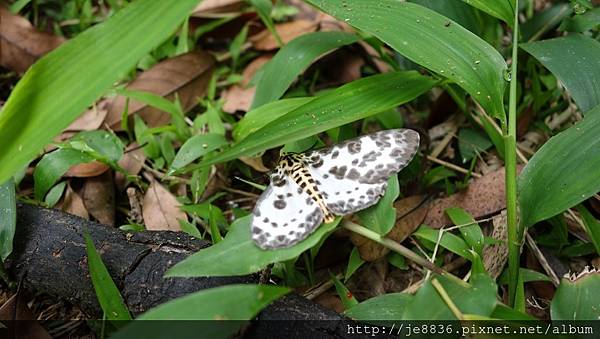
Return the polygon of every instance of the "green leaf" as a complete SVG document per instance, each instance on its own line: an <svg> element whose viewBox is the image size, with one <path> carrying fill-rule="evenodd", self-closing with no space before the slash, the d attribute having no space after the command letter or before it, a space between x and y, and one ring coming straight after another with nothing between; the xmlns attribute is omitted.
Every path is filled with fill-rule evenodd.
<svg viewBox="0 0 600 339"><path fill-rule="evenodd" d="M177 153L170 167L169 173L172 173L180 169L206 154L219 148L227 144L225 137L219 134L210 133L208 134L197 135L190 138L183 144Z"/></svg>
<svg viewBox="0 0 600 339"><path fill-rule="evenodd" d="M490 316L496 307L497 303L496 294L497 287L493 280L486 274L477 273L472 275L470 279L471 283L468 284L459 279L436 275L433 279L437 279L441 284L448 295L453 302L463 314L472 314L480 316ZM406 306L403 316L403 320L454 320L456 318L429 280L418 290L411 303Z"/></svg>
<svg viewBox="0 0 600 339"><path fill-rule="evenodd" d="M27 72L16 86L0 113L0 164L0 182L4 182L17 171L22 168L49 142L66 127L109 87L131 70L142 57L172 34L199 1L195 0L167 0L163 1L139 0L129 4L105 21L85 31L36 62Z"/></svg>
<svg viewBox="0 0 600 339"><path fill-rule="evenodd" d="M598 292L600 289L600 272L591 272L585 274L574 281L570 279L563 278L552 300L550 312L552 320L596 320L600 319L600 309L598 306Z"/></svg>
<svg viewBox="0 0 600 339"><path fill-rule="evenodd" d="M255 8L259 16L267 28L275 38L279 46L283 45L282 41L276 29L271 17L272 5L271 0L248 0Z"/></svg>
<svg viewBox="0 0 600 339"><path fill-rule="evenodd" d="M526 313L521 312L507 306L503 304L499 303L496 307L491 315L491 317L495 319L510 320L538 320L538 319Z"/></svg>
<svg viewBox="0 0 600 339"><path fill-rule="evenodd" d="M572 32L585 32L591 29L600 27L600 7L596 7L596 8L589 10L582 14L574 16L563 21L563 22L559 28L561 30Z"/></svg>
<svg viewBox="0 0 600 339"><path fill-rule="evenodd" d="M532 55L558 78L569 92L577 104L584 113L600 104L600 57L600 42L581 34L574 34L563 37L524 44L519 46Z"/></svg>
<svg viewBox="0 0 600 339"><path fill-rule="evenodd" d="M551 282L551 279L546 275L542 273L532 270L524 268L520 268L519 273L522 277L524 283L535 281L546 281ZM508 271L504 271L502 275L498 278L498 283L502 285L507 285L509 280Z"/></svg>
<svg viewBox="0 0 600 339"><path fill-rule="evenodd" d="M459 227L459 231L468 244L476 251L479 256L481 256L484 244L484 237L481 228L475 220L469 213L464 210L460 208L449 208L445 210L445 212L455 225L461 225L472 224L468 226L463 226Z"/></svg>
<svg viewBox="0 0 600 339"><path fill-rule="evenodd" d="M320 239L334 229L338 222L339 218L335 222L321 225L308 238L296 245L289 248L274 250L263 250L258 247L251 238L250 229L251 215L237 220L232 225L224 240L208 248L201 250L169 269L166 275L168 277L219 276L232 276L248 274L256 272L269 264L288 260L296 257L319 242Z"/></svg>
<svg viewBox="0 0 600 339"><path fill-rule="evenodd" d="M306 0L329 14L375 36L412 61L438 74L454 81L478 101L491 116L504 119L503 99L505 86L504 73L507 67L503 58L494 48L477 36L453 21L431 10L415 4L393 0L380 0L375 7L371 2L359 0L330 0L326 1Z"/></svg>
<svg viewBox="0 0 600 339"><path fill-rule="evenodd" d="M235 159L241 156L250 156L266 149L272 148L316 134L378 113L412 100L425 92L435 85L436 81L428 77L420 75L416 72L391 72L357 80L322 95L279 118L267 124L227 150L216 156L203 162L200 166L206 166Z"/></svg>
<svg viewBox="0 0 600 339"><path fill-rule="evenodd" d="M87 153L96 159L110 164L115 163L121 159L123 155L123 150L124 146L118 137L112 133L102 130L95 130L81 132L72 137L68 142L69 147Z"/></svg>
<svg viewBox="0 0 600 339"><path fill-rule="evenodd" d="M350 255L345 275L344 277L344 281L347 281L356 271L361 266L366 262L361 258L357 247L353 247L353 249Z"/></svg>
<svg viewBox="0 0 600 339"><path fill-rule="evenodd" d="M559 4L552 4L551 6L540 12L535 14L535 16L523 24L520 28L522 37L521 40L530 42L537 40L547 32L556 26L566 17L572 12L570 4L561 3Z"/></svg>
<svg viewBox="0 0 600 339"><path fill-rule="evenodd" d="M514 18L515 0L502 0L498 1L480 0L462 0L466 3L485 12L490 15L502 20L512 26L513 24Z"/></svg>
<svg viewBox="0 0 600 339"><path fill-rule="evenodd" d="M145 338L232 338L246 322L239 321L214 321L218 320L251 320L261 310L273 301L288 293L291 289L277 286L248 284L246 285L230 285L199 291L162 304L140 315L136 320L196 320L186 322L183 327L181 322L173 321L135 321L128 326L110 338L114 339Z"/></svg>
<svg viewBox="0 0 600 339"><path fill-rule="evenodd" d="M16 204L15 187L13 179L11 178L0 186L0 258L3 262L11 253L13 249L13 242L16 226Z"/></svg>
<svg viewBox="0 0 600 339"><path fill-rule="evenodd" d="M94 160L94 158L88 154L78 150L66 148L62 149L59 149L45 155L44 156L37 165L34 171L34 193L36 200L43 201L45 196L48 191L62 176L72 166L77 164L90 162Z"/></svg>
<svg viewBox="0 0 600 339"><path fill-rule="evenodd" d="M344 314L345 315L356 320L368 321L369 320L377 321L384 320L401 320L404 310L412 301L414 297L412 295L405 293L390 293L372 298L360 303L345 311Z"/></svg>
<svg viewBox="0 0 600 339"><path fill-rule="evenodd" d="M519 201L521 216L521 222L525 227L558 214L565 210L578 204L600 191L600 180L598 180L598 168L600 168L600 137L600 106L587 113L583 120L570 128L553 137L536 152L522 171L518 180Z"/></svg>
<svg viewBox="0 0 600 339"><path fill-rule="evenodd" d="M394 227L396 220L396 210L394 207L394 203L398 197L400 192L397 174L392 176L388 181L386 190L384 195L377 204L359 212L358 216L363 225L383 236L387 234Z"/></svg>
<svg viewBox="0 0 600 339"><path fill-rule="evenodd" d="M260 81L257 85L252 108L256 108L280 98L290 86L297 76L317 58L322 55L336 48L356 42L358 39L356 35L344 32L330 31L332 32L316 32L302 35L291 41L280 50L262 69L262 73Z"/></svg>
<svg viewBox="0 0 600 339"><path fill-rule="evenodd" d="M449 232L444 231L442 236L439 242L442 247L467 259L472 260L473 256L470 251L470 248L464 240L457 236ZM441 231L433 229L426 225L422 225L412 234L418 238L424 239L434 243L438 243L439 233Z"/></svg>
<svg viewBox="0 0 600 339"><path fill-rule="evenodd" d="M459 132L459 150L462 158L463 164L485 151L492 146L492 142L487 138L476 130L468 128L462 128Z"/></svg>
<svg viewBox="0 0 600 339"><path fill-rule="evenodd" d="M87 259L89 267L90 276L99 302L108 320L130 320L131 316L127 307L124 303L119 291L112 279L100 256L97 251L89 234L85 230L84 237L86 244Z"/></svg>
<svg viewBox="0 0 600 339"><path fill-rule="evenodd" d="M600 222L582 205L578 205L577 209L583 218L584 226L585 224L586 231L595 247L598 254L600 254Z"/></svg>
<svg viewBox="0 0 600 339"><path fill-rule="evenodd" d="M60 199L66 187L67 181L63 181L51 188L48 193L47 193L44 201L46 205L50 208L53 208Z"/></svg>
<svg viewBox="0 0 600 339"><path fill-rule="evenodd" d="M303 97L297 98L283 99L263 105L248 112L244 116L235 126L232 133L233 139L238 142L260 129L270 122L279 118L285 115L299 107L315 99L315 97Z"/></svg>

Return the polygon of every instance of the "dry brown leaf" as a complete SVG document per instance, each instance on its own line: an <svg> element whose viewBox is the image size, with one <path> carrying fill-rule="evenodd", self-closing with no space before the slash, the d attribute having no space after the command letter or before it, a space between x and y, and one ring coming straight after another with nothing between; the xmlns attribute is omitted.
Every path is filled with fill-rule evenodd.
<svg viewBox="0 0 600 339"><path fill-rule="evenodd" d="M0 5L0 21L1 25L0 34L0 65L13 70L19 73L23 73L40 57L56 48L66 40L64 38L43 32L41 32L34 28L28 20L20 16L12 14L8 9Z"/></svg>
<svg viewBox="0 0 600 339"><path fill-rule="evenodd" d="M193 11L191 16L198 17L212 17L216 13L224 13L240 11L247 3L241 0L203 0Z"/></svg>
<svg viewBox="0 0 600 339"><path fill-rule="evenodd" d="M156 181L152 181L144 197L143 204L143 216L145 225L147 230L152 230L156 231L163 230L180 231L179 219L187 221L187 215L179 209L180 204L172 193Z"/></svg>
<svg viewBox="0 0 600 339"><path fill-rule="evenodd" d="M215 62L213 57L208 53L200 51L193 51L161 62L141 74L127 86L127 90L152 92L173 101L176 92L185 113L198 103L198 98L204 95L211 77ZM159 126L170 121L170 114L134 100L130 100L128 112L129 116L137 114L151 127ZM125 108L126 98L119 96L114 101L109 110L106 120L107 125L111 128L117 130L121 130L121 115Z"/></svg>
<svg viewBox="0 0 600 339"><path fill-rule="evenodd" d="M445 213L445 209L452 207L460 207L469 213L476 219L489 215L495 214L506 208L505 199L505 176L504 167L481 177L470 183L467 189L448 197L435 200L431 205L432 206L427 215L423 223L435 228L439 228L448 225L452 225L452 223ZM523 165L519 165L517 169L519 172Z"/></svg>
<svg viewBox="0 0 600 339"><path fill-rule="evenodd" d="M263 165L262 157L241 157L238 159L255 170L259 172L269 172L270 170Z"/></svg>
<svg viewBox="0 0 600 339"><path fill-rule="evenodd" d="M143 223L142 202L141 195L135 187L130 187L126 190L128 198L130 204L129 219L133 222L140 224Z"/></svg>
<svg viewBox="0 0 600 339"><path fill-rule="evenodd" d="M314 299L314 303L315 302L328 309L334 310L339 313L344 313L345 308L340 298L335 291L328 291L323 293Z"/></svg>
<svg viewBox="0 0 600 339"><path fill-rule="evenodd" d="M89 214L80 195L73 190L68 184L64 196L62 200L56 207L66 212L89 220Z"/></svg>
<svg viewBox="0 0 600 339"><path fill-rule="evenodd" d="M86 180L82 189L82 195L85 207L91 215L101 223L104 224L114 226L115 222L115 194L113 178L113 175L109 170L102 175L90 178Z"/></svg>
<svg viewBox="0 0 600 339"><path fill-rule="evenodd" d="M97 103L90 109L81 114L77 119L66 128L66 131L86 131L95 130L99 129L102 125L108 113L109 108L112 100L104 99Z"/></svg>
<svg viewBox="0 0 600 339"><path fill-rule="evenodd" d="M398 242L402 242L420 226L428 210L428 205L418 206L423 202L424 196L417 195L405 198L397 201L394 205L396 209L398 218L395 225L392 229L386 236ZM350 239L358 249L362 259L366 261L375 261L387 255L389 249L379 244L361 236L355 233L351 233Z"/></svg>
<svg viewBox="0 0 600 339"><path fill-rule="evenodd" d="M306 33L312 32L316 30L318 23L314 21L304 20L297 20L289 22L275 25L275 28L283 43L285 44L297 37ZM269 50L273 50L279 48L276 40L268 29L266 29L251 37L249 39L255 49L264 51Z"/></svg>
<svg viewBox="0 0 600 339"><path fill-rule="evenodd" d="M491 237L502 242L492 245L488 245L484 247L482 255L484 268L490 275L495 280L502 272L507 260L508 254L508 250L506 242L507 240L507 229L506 210L504 210L500 213L492 218L492 224L493 228Z"/></svg>
<svg viewBox="0 0 600 339"><path fill-rule="evenodd" d="M254 74L265 64L272 59L272 55L264 55L255 59L247 65L242 74L242 79L239 85L234 85L223 91L221 94L222 99L224 100L223 111L229 113L233 113L237 111L248 111L252 103L256 91L256 87L247 87Z"/></svg>
<svg viewBox="0 0 600 339"><path fill-rule="evenodd" d="M73 166L66 172L65 177L94 177L106 172L110 167L102 162L96 161L91 162L78 164Z"/></svg>
<svg viewBox="0 0 600 339"><path fill-rule="evenodd" d="M10 338L22 338L45 339L52 339L52 336L41 326L39 322L31 320L36 320L35 316L29 308L26 301L18 291L7 301L0 307L0 320L7 321L4 325L8 329L3 329L2 332L7 332L11 334ZM12 321L14 320L29 320L31 321Z"/></svg>
<svg viewBox="0 0 600 339"><path fill-rule="evenodd" d="M122 158L118 161L118 165L125 170L128 174L133 175L138 175L142 168L146 158L146 156L142 148L139 147L137 143L132 143L126 147L125 152ZM127 184L127 179L125 175L120 172L115 172L115 182L116 186L119 190L123 190Z"/></svg>

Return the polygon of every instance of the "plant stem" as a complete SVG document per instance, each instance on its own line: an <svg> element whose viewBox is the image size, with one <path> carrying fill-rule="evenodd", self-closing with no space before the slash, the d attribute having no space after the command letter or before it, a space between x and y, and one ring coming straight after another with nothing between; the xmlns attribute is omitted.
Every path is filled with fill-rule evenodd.
<svg viewBox="0 0 600 339"><path fill-rule="evenodd" d="M398 253L431 271L441 275L449 275L449 273L420 256L409 249L391 239L384 237L373 231L360 225L347 221L343 221L342 227L361 235L382 245Z"/></svg>
<svg viewBox="0 0 600 339"><path fill-rule="evenodd" d="M515 12L513 30L512 61L510 75L511 73L509 100L508 133L504 136L505 148L505 187L507 214L508 250L509 292L509 305L514 306L515 297L518 279L520 255L520 232L517 213L517 183L516 160L516 126L517 74L518 52L518 37L519 33L518 28L518 0L515 0Z"/></svg>

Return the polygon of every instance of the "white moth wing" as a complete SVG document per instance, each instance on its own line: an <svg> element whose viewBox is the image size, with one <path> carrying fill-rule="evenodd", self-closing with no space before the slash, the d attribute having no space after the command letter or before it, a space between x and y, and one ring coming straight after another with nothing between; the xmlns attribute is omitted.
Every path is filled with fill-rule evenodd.
<svg viewBox="0 0 600 339"><path fill-rule="evenodd" d="M358 211L375 204L384 194L388 179L407 165L417 152L419 143L419 134L415 131L407 129L395 129L382 131L345 141L332 147L307 153L305 157L305 163L314 179L329 210L338 215L344 215Z"/></svg>
<svg viewBox="0 0 600 339"><path fill-rule="evenodd" d="M304 239L323 222L323 212L314 200L279 168L271 177L271 183L259 198L253 212L251 227L252 238L259 247L265 249L274 249L288 247L293 245Z"/></svg>

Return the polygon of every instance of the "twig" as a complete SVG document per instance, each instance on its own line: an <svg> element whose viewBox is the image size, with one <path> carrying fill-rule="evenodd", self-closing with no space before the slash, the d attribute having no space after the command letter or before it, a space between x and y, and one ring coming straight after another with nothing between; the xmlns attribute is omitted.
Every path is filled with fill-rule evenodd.
<svg viewBox="0 0 600 339"><path fill-rule="evenodd" d="M431 161L439 164L443 166L454 170L468 175L470 173L473 177L480 178L483 176L480 173L472 172L461 167L445 161L441 160L430 155L427 155L426 158Z"/></svg>
<svg viewBox="0 0 600 339"><path fill-rule="evenodd" d="M550 266L548 262L543 254L533 239L528 232L525 232L526 240L528 245L537 259L540 264L544 269L544 270L550 277L554 286L557 287L560 282L560 280L554 271Z"/></svg>

